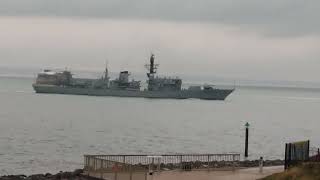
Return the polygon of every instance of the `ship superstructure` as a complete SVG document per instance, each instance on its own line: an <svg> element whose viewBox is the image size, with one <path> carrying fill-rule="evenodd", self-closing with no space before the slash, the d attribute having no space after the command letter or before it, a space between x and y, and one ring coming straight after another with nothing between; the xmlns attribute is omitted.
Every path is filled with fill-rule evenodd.
<svg viewBox="0 0 320 180"><path fill-rule="evenodd" d="M182 81L182 80L178 78L162 77L163 78L159 77L156 76L156 72L158 68L159 65L154 63L155 58L156 57L152 54L150 58L150 64L145 65L145 66L149 72L147 73L148 81L147 79L148 89L150 91L181 91Z"/></svg>
<svg viewBox="0 0 320 180"><path fill-rule="evenodd" d="M235 90L233 89L218 89L211 86L191 86L187 89L182 89L182 79L179 78L163 77L156 76L159 65L155 63L155 56L152 54L150 58L150 63L144 66L148 69L147 76L147 88L142 90L141 89L141 81L137 81L132 79L130 81L130 71L121 71L116 79L110 81L108 67L106 67L104 74L101 78L95 79L73 78L72 73L68 71L55 72L50 70L45 70L38 74L36 81L33 85L33 87L37 93L73 94L80 95L108 96L129 97L161 98L171 98L180 99L195 98L213 100L223 100Z"/></svg>

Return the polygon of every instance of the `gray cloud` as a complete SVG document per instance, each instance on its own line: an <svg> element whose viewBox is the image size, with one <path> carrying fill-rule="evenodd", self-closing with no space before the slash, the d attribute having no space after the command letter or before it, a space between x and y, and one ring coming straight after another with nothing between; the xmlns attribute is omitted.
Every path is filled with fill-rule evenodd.
<svg viewBox="0 0 320 180"><path fill-rule="evenodd" d="M52 16L75 17L104 18L116 18L153 19L175 21L196 21L239 26L271 36L296 36L319 35L320 29L320 23L318 20L320 17L320 1L316 0L310 0L306 1L300 0L270 0L266 1L258 0L177 0L134 0L60 0L2 0L0 3L0 15L7 16Z"/></svg>
<svg viewBox="0 0 320 180"><path fill-rule="evenodd" d="M167 22L151 20L87 19L80 19L37 17L0 17L0 58L1 66L12 67L57 68L68 67L72 69L80 69L102 71L106 57L109 61L111 69L115 71L122 70L129 70L135 72L145 72L143 65L147 61L151 52L156 53L157 63L161 64L160 74L174 75L178 73L191 75L203 75L208 77L219 76L223 77L251 79L288 80L299 80L318 81L320 65L319 60L320 55L319 48L320 37L313 36L284 38L280 37L265 37L234 27L224 26L220 24L200 23L189 22L185 23Z"/></svg>
<svg viewBox="0 0 320 180"><path fill-rule="evenodd" d="M201 74L208 76L234 77L248 79L295 80L305 80L319 82L319 68L320 24L318 20L320 16L320 1L312 0L219 0L120 0L0 0L0 56L1 66L14 67L54 67L93 70L101 70L101 65L105 63L105 58L109 59L113 70L127 69L137 72L144 72L143 65L152 51L157 55L157 60L161 65L161 73L168 74L174 74L178 69L181 74Z"/></svg>

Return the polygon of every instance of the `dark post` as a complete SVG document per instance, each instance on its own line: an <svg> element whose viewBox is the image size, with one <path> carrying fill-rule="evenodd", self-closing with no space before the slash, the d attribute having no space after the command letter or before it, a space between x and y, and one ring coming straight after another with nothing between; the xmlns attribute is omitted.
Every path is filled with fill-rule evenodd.
<svg viewBox="0 0 320 180"><path fill-rule="evenodd" d="M310 154L310 140L308 140L307 143L307 158L306 156L307 159L305 160L309 160Z"/></svg>
<svg viewBox="0 0 320 180"><path fill-rule="evenodd" d="M259 172L262 173L263 171L263 157L260 157L259 168Z"/></svg>
<svg viewBox="0 0 320 180"><path fill-rule="evenodd" d="M208 167L207 168L209 172L210 170L210 155L208 155L207 160L207 165Z"/></svg>
<svg viewBox="0 0 320 180"><path fill-rule="evenodd" d="M287 164L287 168L288 170L291 165L292 161L292 153L291 155L292 149L292 143L289 143L288 146L288 153Z"/></svg>
<svg viewBox="0 0 320 180"><path fill-rule="evenodd" d="M245 124L246 129L245 142L245 156L247 159L248 155L248 144L249 130L249 126L250 126L248 122Z"/></svg>
<svg viewBox="0 0 320 180"><path fill-rule="evenodd" d="M284 165L285 171L287 169L288 165L288 157L287 159L288 153L288 145L286 142L285 147L285 160Z"/></svg>

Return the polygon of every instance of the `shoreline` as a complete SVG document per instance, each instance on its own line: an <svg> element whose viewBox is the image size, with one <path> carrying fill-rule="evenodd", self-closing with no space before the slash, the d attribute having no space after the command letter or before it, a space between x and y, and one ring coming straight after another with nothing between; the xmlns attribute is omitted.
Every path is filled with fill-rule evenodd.
<svg viewBox="0 0 320 180"><path fill-rule="evenodd" d="M65 180L99 180L99 178L92 177L84 175L83 172L85 172L81 169L77 169L72 172L60 172L56 174L52 174L48 173L44 174L35 174L27 176L28 175L12 175L2 176L1 175L0 180Z"/></svg>

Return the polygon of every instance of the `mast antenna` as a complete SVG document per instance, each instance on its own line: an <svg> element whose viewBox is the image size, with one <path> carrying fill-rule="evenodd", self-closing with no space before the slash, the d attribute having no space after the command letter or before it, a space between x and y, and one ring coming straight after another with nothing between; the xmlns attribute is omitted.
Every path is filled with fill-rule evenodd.
<svg viewBox="0 0 320 180"><path fill-rule="evenodd" d="M103 78L108 79L109 77L108 64L108 59L106 59L106 62L105 66L106 64L105 68L105 72L104 76L106 76Z"/></svg>
<svg viewBox="0 0 320 180"><path fill-rule="evenodd" d="M154 61L155 63L155 56L152 52L151 54L150 59L150 64L146 64L145 66L148 71L147 76L149 77L154 74L156 74L156 72L158 68L159 64L155 64Z"/></svg>

